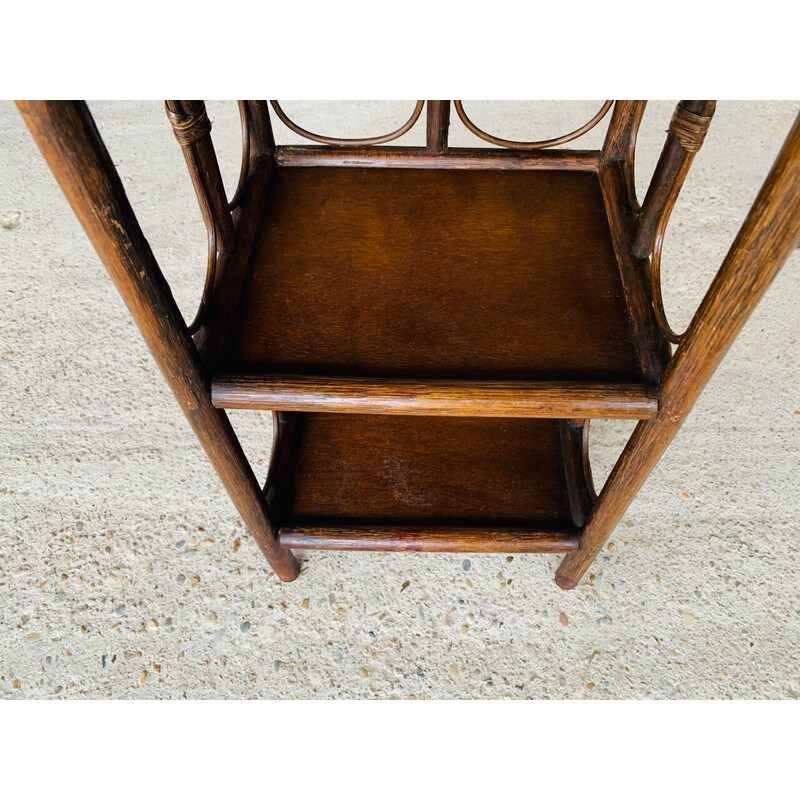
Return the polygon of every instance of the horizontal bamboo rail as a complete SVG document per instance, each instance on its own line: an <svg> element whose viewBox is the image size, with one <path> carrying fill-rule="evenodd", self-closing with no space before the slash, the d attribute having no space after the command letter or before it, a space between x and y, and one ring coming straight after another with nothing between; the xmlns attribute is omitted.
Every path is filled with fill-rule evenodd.
<svg viewBox="0 0 800 800"><path fill-rule="evenodd" d="M212 381L212 402L219 408L364 413L507 417L644 419L656 415L658 404L656 388L645 384L599 384L558 382L407 380L277 375L246 375L233 374L215 376Z"/></svg>
<svg viewBox="0 0 800 800"><path fill-rule="evenodd" d="M405 527L302 527L280 528L279 541L282 546L298 549L318 549L364 551L464 552L469 553L487 552L536 553L570 552L578 549L578 533L524 529L520 530L449 529L445 528L440 529Z"/></svg>

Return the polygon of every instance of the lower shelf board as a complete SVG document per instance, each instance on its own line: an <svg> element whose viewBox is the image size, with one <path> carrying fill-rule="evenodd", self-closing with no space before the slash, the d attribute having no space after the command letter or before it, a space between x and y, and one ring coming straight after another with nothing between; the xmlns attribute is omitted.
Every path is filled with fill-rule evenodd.
<svg viewBox="0 0 800 800"><path fill-rule="evenodd" d="M580 437L563 433L568 422L548 419L431 417L280 412L266 494L277 523L281 545L294 548L476 552L563 552L576 549L589 494L581 464Z"/></svg>
<svg viewBox="0 0 800 800"><path fill-rule="evenodd" d="M280 546L298 549L318 549L368 551L461 552L477 553L483 552L534 553L568 552L579 548L579 538L577 534L563 531L509 530L498 529L492 530L446 528L439 529L407 526L392 528L349 528L345 527L311 528L281 528L279 532Z"/></svg>

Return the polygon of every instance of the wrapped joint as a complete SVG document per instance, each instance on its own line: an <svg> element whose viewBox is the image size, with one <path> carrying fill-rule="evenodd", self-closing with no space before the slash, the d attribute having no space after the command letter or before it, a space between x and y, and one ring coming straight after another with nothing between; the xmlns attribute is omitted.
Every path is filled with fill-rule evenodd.
<svg viewBox="0 0 800 800"><path fill-rule="evenodd" d="M701 147L710 124L712 117L698 114L687 110L678 105L672 117L668 131L669 134L677 139L684 150L690 153L696 153Z"/></svg>
<svg viewBox="0 0 800 800"><path fill-rule="evenodd" d="M211 123L203 106L197 113L190 115L173 111L166 106L166 113L171 125L176 139L182 147L189 147L211 132Z"/></svg>

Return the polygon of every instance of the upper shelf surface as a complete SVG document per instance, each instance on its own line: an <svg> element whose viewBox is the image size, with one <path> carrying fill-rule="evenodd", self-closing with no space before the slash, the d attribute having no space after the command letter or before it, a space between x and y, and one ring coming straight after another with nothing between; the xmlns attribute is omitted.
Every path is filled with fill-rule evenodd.
<svg viewBox="0 0 800 800"><path fill-rule="evenodd" d="M595 172L289 167L276 170L265 217L221 372L483 380L641 381L641 367L598 177Z"/></svg>

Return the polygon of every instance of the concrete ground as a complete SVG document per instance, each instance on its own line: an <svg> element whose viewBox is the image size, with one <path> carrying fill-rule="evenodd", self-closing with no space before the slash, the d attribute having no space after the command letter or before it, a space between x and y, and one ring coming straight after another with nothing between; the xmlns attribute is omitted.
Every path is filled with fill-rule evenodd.
<svg viewBox="0 0 800 800"><path fill-rule="evenodd" d="M1 103L0 116L0 696L11 698L793 698L800 696L800 397L800 252L785 266L586 579L571 593L553 583L557 556L369 554L308 553L299 580L284 585L272 575L215 476L117 294L11 103ZM799 107L797 102L722 102L672 220L664 255L666 303L675 328L687 322L740 225ZM193 314L203 280L205 235L181 155L158 101L90 104L142 225L187 317ZM510 138L555 134L591 114L592 104L469 104L476 122ZM326 132L355 135L400 125L408 104L285 104L301 124ZM660 149L674 102L655 102L648 109L640 138L637 181L642 194ZM238 167L239 133L234 104L213 102L208 105L226 180L232 189ZM263 478L272 439L269 415L237 412L232 419ZM631 423L594 424L592 451L597 484L601 484L632 427ZM454 122L453 144L473 142Z"/></svg>

